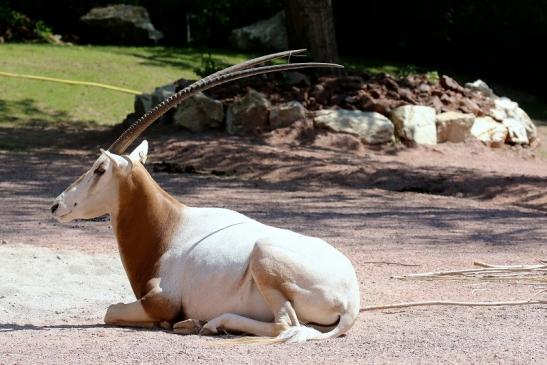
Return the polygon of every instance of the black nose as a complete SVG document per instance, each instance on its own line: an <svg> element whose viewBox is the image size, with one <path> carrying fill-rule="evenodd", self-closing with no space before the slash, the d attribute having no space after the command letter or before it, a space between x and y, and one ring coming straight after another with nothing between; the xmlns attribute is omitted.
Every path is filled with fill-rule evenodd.
<svg viewBox="0 0 547 365"><path fill-rule="evenodd" d="M56 213L54 212L58 209L59 205L60 204L56 203L51 207L51 213Z"/></svg>

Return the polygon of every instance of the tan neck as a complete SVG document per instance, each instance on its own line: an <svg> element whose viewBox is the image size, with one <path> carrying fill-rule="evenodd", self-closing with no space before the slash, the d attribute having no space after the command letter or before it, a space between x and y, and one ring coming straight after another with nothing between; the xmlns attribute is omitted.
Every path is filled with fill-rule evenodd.
<svg viewBox="0 0 547 365"><path fill-rule="evenodd" d="M155 277L159 268L159 260L170 244L176 228L182 218L183 205L162 189L152 178L140 163L136 163L130 176L121 180L119 187L119 205L117 211L112 213L112 222L117 239L122 261L134 292L139 299L149 291L148 282Z"/></svg>

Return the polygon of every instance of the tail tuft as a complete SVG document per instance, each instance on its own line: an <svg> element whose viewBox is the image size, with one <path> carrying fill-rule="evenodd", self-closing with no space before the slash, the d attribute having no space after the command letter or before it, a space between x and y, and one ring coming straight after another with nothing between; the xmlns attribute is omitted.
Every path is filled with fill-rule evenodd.
<svg viewBox="0 0 547 365"><path fill-rule="evenodd" d="M308 340L312 340L321 337L322 333L313 328L304 326L291 327L284 331L275 338L278 342L295 343L303 343Z"/></svg>

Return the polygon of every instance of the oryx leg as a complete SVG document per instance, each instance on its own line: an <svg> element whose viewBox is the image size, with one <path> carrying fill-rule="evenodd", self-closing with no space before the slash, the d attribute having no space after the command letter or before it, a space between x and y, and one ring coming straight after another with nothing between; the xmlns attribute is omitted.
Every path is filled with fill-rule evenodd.
<svg viewBox="0 0 547 365"><path fill-rule="evenodd" d="M198 334L201 330L205 322L204 321L200 321L193 319L185 319L185 320L178 322L173 325L173 331L178 334L185 335Z"/></svg>
<svg viewBox="0 0 547 365"><path fill-rule="evenodd" d="M283 267L270 252L264 244L257 243L250 257L249 268L253 280L256 285L269 306L274 316L274 321L269 323L256 320L232 313L225 313L207 322L203 327L200 334L217 334L219 329L223 329L237 331L262 336L275 337L285 330L292 326L300 326L295 311L288 297L286 288L288 283L283 271Z"/></svg>
<svg viewBox="0 0 547 365"><path fill-rule="evenodd" d="M153 327L158 325L165 329L171 329L172 320L176 317L179 312L179 307L171 301L168 297L164 296L160 287L158 279L152 279L148 284L149 290L147 294L140 299L134 302L126 304L122 303L111 305L108 309L104 319L106 324L114 325L138 327Z"/></svg>
<svg viewBox="0 0 547 365"><path fill-rule="evenodd" d="M273 323L264 322L245 317L237 314L229 313L225 313L207 322L203 327L200 332L201 335L217 334L220 330L236 331L261 336L274 337L281 333L284 330L290 327L290 317L285 313L292 311L294 311L289 301L285 301L279 308L278 307L276 312L281 314L275 318Z"/></svg>
<svg viewBox="0 0 547 365"><path fill-rule="evenodd" d="M140 327L154 327L156 321L146 312L140 300L126 304L122 303L114 304L108 307L104 320L105 323L109 325Z"/></svg>

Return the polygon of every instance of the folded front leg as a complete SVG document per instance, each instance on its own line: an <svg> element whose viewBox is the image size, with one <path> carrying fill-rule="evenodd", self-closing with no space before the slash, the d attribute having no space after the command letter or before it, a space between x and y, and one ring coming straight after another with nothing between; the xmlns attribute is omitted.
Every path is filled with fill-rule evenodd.
<svg viewBox="0 0 547 365"><path fill-rule="evenodd" d="M146 295L134 302L126 304L122 303L111 305L108 309L104 319L106 324L123 326L140 327L150 327L159 326L165 329L172 329L171 325L180 312L180 306L173 300L164 294L159 284L159 279L153 279L148 282L148 291Z"/></svg>
<svg viewBox="0 0 547 365"><path fill-rule="evenodd" d="M128 304L120 303L111 305L107 310L104 320L106 324L111 325L138 327L153 327L156 321L146 312L140 300Z"/></svg>

